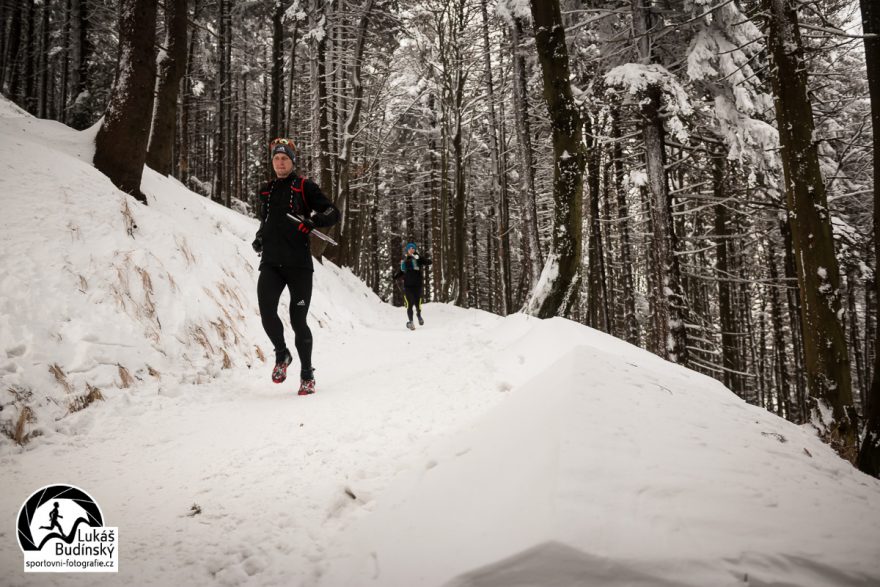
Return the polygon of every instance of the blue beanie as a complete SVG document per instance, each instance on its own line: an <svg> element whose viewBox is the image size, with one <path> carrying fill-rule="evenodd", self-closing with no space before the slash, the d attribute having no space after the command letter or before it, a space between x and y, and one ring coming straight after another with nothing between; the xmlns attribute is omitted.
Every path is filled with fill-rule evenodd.
<svg viewBox="0 0 880 587"><path fill-rule="evenodd" d="M404 252L405 252L410 249L412 249L416 250L417 248L416 244L414 242L410 242L409 244L408 242L404 248Z"/></svg>

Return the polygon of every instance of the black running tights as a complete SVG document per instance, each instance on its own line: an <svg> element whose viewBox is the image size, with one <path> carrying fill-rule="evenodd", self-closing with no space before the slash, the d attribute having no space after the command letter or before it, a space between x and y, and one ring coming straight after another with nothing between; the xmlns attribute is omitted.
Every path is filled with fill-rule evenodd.
<svg viewBox="0 0 880 587"><path fill-rule="evenodd" d="M421 315L421 301L422 289L420 286L412 287L408 287L404 286L404 302L406 307L408 319L411 323L413 320L413 312L414 308L419 318Z"/></svg>
<svg viewBox="0 0 880 587"><path fill-rule="evenodd" d="M286 286L290 291L290 318L295 337L295 345L300 361L302 372L312 369L311 358L313 342L312 335L307 323L307 317L312 291L313 271L309 268L283 267L268 266L261 269L257 287L259 307L263 326L273 345L276 355L286 348L283 323L278 315L278 306L281 294Z"/></svg>

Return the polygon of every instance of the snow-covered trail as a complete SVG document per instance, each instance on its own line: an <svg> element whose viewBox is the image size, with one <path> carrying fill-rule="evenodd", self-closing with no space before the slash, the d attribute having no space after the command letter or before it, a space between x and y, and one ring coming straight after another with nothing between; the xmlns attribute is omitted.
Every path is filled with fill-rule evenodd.
<svg viewBox="0 0 880 587"><path fill-rule="evenodd" d="M52 438L21 454L3 457L4 486L35 489L53 483L72 483L86 489L102 507L107 525L120 527L120 576L61 574L6 575L16 585L128 583L142 585L201 584L307 585L329 542L359 508L369 508L371 497L417 457L419 444L439 435L449 434L501 399L507 386L496 379L497 348L490 331L499 317L432 303L424 308L426 327L407 332L402 309L387 308L384 327L353 330L349 335L332 338L315 325L317 394L309 397L296 397L297 378L276 386L270 382L268 365L233 372L212 383L199 386L166 386L120 398L73 416L89 435ZM0 568L21 569L21 556L7 524L0 531ZM13 520L21 504L21 490L0 495L0 519ZM188 516L194 503L202 513Z"/></svg>

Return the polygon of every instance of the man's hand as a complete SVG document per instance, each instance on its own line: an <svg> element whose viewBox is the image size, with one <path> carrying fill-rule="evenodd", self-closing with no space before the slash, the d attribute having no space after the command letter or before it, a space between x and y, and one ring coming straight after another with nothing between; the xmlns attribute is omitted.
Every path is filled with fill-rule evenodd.
<svg viewBox="0 0 880 587"><path fill-rule="evenodd" d="M263 248L262 238L261 237L257 237L252 243L252 247L257 254L261 255Z"/></svg>
<svg viewBox="0 0 880 587"><path fill-rule="evenodd" d="M306 235L310 233L316 226L314 222L307 218L301 220L298 226L298 231Z"/></svg>

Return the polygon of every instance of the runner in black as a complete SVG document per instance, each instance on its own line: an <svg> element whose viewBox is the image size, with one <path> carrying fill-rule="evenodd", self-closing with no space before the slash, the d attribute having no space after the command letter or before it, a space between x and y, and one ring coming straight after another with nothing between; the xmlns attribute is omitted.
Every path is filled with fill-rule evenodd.
<svg viewBox="0 0 880 587"><path fill-rule="evenodd" d="M271 379L276 383L285 381L287 368L293 359L285 342L283 325L277 311L281 294L286 287L290 293L290 318L295 337L295 345L301 366L299 395L314 393L315 383L311 360L313 339L307 320L312 291L313 264L308 235L313 228L332 226L340 219L340 213L315 183L294 173L296 157L293 142L283 138L274 140L270 145L272 163L276 178L260 189L260 226L253 244L254 251L262 255L258 285L258 297L263 326L274 347L276 360ZM303 222L296 223L287 217L288 212L298 216Z"/></svg>

